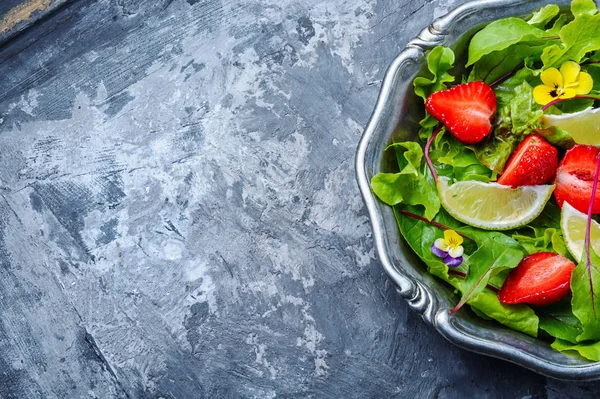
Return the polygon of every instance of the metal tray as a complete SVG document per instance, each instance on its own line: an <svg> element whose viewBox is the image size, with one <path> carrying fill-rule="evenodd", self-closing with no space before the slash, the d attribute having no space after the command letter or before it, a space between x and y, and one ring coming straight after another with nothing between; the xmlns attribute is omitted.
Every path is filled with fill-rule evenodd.
<svg viewBox="0 0 600 399"><path fill-rule="evenodd" d="M444 16L435 20L404 48L388 68L375 109L359 143L356 155L356 169L358 184L368 210L373 230L376 249L382 264L390 279L396 284L398 292L406 299L410 307L449 341L468 350L506 360L547 376L566 380L583 381L600 379L600 363L593 363L575 355L562 354L551 348L549 342L533 338L502 326L479 318L465 309L452 315L448 312L456 303L457 299L451 287L427 273L422 263L400 236L392 209L375 198L370 189L370 179L380 171L389 170L386 166L393 162L383 151L393 138L407 140L418 131L418 121L423 114L421 103L417 102L412 90L412 81L425 67L426 52L437 45L444 45L453 48L457 54L457 66L466 55L464 49L467 41L477 29L494 20L510 16L525 16L545 5L546 1L500 0L483 0L465 3ZM570 1L561 0L553 3L568 9Z"/></svg>

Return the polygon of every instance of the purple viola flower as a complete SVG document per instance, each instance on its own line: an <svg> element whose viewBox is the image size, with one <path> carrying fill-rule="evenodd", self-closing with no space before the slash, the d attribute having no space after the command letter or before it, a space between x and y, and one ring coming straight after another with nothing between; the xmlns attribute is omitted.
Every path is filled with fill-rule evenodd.
<svg viewBox="0 0 600 399"><path fill-rule="evenodd" d="M435 240L431 247L431 251L435 256L440 257L445 264L450 267L458 267L463 261L463 254L464 250L462 246L463 238L453 230L448 229L444 231L444 238L440 238Z"/></svg>

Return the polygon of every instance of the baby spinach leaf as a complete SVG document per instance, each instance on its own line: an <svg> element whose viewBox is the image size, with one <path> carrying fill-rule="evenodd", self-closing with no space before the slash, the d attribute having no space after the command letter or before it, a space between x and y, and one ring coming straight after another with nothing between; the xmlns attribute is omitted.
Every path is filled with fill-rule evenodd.
<svg viewBox="0 0 600 399"><path fill-rule="evenodd" d="M577 343L577 337L582 331L581 324L577 318L573 313L571 308L570 301L564 300L551 305L536 309L540 322L539 327L553 337L568 341L572 343Z"/></svg>
<svg viewBox="0 0 600 399"><path fill-rule="evenodd" d="M592 339L596 340L600 340L600 270L597 265L600 265L600 258L594 251L590 245L589 254L585 251L581 260L572 273L571 282L572 298L571 303L574 315L580 320L583 332L578 336L578 341L588 340Z"/></svg>
<svg viewBox="0 0 600 399"><path fill-rule="evenodd" d="M539 319L533 310L526 305L505 305L500 302L496 294L490 290L486 289L466 302L471 306L490 317L514 330L523 332L536 338L538 333Z"/></svg>
<svg viewBox="0 0 600 399"><path fill-rule="evenodd" d="M436 215L441 206L438 194L434 184L428 179L426 173L429 173L423 161L423 151L419 144L415 142L396 143L395 145L402 147L406 150L402 154L403 162L399 161L400 165L405 165L399 173L380 173L374 176L371 181L371 186L372 190L378 198L387 204L392 206L402 203L412 205L422 205L425 209L425 218L432 219Z"/></svg>
<svg viewBox="0 0 600 399"><path fill-rule="evenodd" d="M490 84L516 69L524 60L533 55L540 54L547 45L547 41L543 40L538 43L532 43L528 44L518 43L510 46L505 49L497 51L485 55L473 65L468 81L483 80Z"/></svg>
<svg viewBox="0 0 600 399"><path fill-rule="evenodd" d="M531 25L519 18L506 18L491 23L473 36L469 45L468 54L468 61L466 66L470 66L487 54L507 48L513 44L542 37L545 34L543 30Z"/></svg>
<svg viewBox="0 0 600 399"><path fill-rule="evenodd" d="M558 351L563 352L574 351L578 352L581 356L589 360L594 361L600 361L600 342L593 342L574 344L566 340L558 338L551 344L551 347Z"/></svg>

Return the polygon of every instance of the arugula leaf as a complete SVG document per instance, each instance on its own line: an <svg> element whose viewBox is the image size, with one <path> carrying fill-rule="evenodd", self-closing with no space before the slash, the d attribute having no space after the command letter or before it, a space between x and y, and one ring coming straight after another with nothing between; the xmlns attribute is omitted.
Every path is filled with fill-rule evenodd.
<svg viewBox="0 0 600 399"><path fill-rule="evenodd" d="M556 4L550 4L543 7L539 10L533 14L533 16L526 22L529 24L538 28L542 29L559 13L560 9Z"/></svg>
<svg viewBox="0 0 600 399"><path fill-rule="evenodd" d="M545 32L545 36L558 36L561 30L565 24L569 21L569 17L565 14L561 14L553 24L553 26Z"/></svg>
<svg viewBox="0 0 600 399"><path fill-rule="evenodd" d="M388 205L396 205L402 203L412 205L421 205L425 207L425 218L432 219L438 212L441 205L436 187L427 177L426 167L423 161L423 151L420 145L415 142L405 142L394 144L407 149L402 154L404 161L398 163L406 165L399 173L379 173L372 178L371 183L371 187L376 196Z"/></svg>
<svg viewBox="0 0 600 399"><path fill-rule="evenodd" d="M472 149L476 155L477 159L488 168L498 174L501 174L508 159L518 144L518 139L511 131L509 127L508 129L500 127L496 128L495 133L489 136L478 144L467 147Z"/></svg>
<svg viewBox="0 0 600 399"><path fill-rule="evenodd" d="M572 343L577 343L577 337L582 331L581 324L572 311L570 301L564 300L557 303L547 306L541 308L536 311L540 319L539 327L553 337L568 341Z"/></svg>
<svg viewBox="0 0 600 399"><path fill-rule="evenodd" d="M475 153L481 163L495 172L501 173L508 159L521 139L532 132L537 125L542 112L539 106L534 102L532 93L534 89L524 80L518 85L512 87L511 94L502 94L498 96L498 106L496 119L497 123L493 134L488 136L485 140L478 144L469 146Z"/></svg>
<svg viewBox="0 0 600 399"><path fill-rule="evenodd" d="M558 67L565 61L571 60L579 63L586 54L586 53L600 49L600 14L592 15L585 13L579 15L571 22L566 25L560 30L559 35L563 43L562 45L556 44L551 45L545 48L541 57L545 68L554 66Z"/></svg>
<svg viewBox="0 0 600 399"><path fill-rule="evenodd" d="M593 0L573 0L571 4L571 11L574 16L577 17L584 14L592 15L597 14L598 10Z"/></svg>
<svg viewBox="0 0 600 399"><path fill-rule="evenodd" d="M571 303L574 315L581 321L583 332L576 338L580 341L591 339L600 340L600 271L597 265L600 265L600 258L590 245L589 253L585 250L581 260L572 273L571 282L572 298Z"/></svg>
<svg viewBox="0 0 600 399"><path fill-rule="evenodd" d="M503 50L513 44L542 37L545 34L543 30L531 25L519 18L507 18L492 22L473 36L469 45L467 67L475 63L482 57L495 51Z"/></svg>
<svg viewBox="0 0 600 399"><path fill-rule="evenodd" d="M526 250L529 255L537 252L556 252L565 255L567 254L567 249L560 229L552 228L538 228L528 225L519 232L512 235L512 238L519 242L520 245ZM522 231L528 229L534 234L528 235Z"/></svg>
<svg viewBox="0 0 600 399"><path fill-rule="evenodd" d="M436 138L430 150L430 158L435 165L440 165L442 169L439 174L445 176L459 180L475 180L487 182L495 178L491 176L491 170L485 167L477 158L473 151L470 150L444 130Z"/></svg>
<svg viewBox="0 0 600 399"><path fill-rule="evenodd" d="M556 350L561 352L570 351L574 351L578 352L581 356L589 360L594 361L600 361L600 342L593 342L585 343L573 344L568 341L557 338L551 345L552 348Z"/></svg>

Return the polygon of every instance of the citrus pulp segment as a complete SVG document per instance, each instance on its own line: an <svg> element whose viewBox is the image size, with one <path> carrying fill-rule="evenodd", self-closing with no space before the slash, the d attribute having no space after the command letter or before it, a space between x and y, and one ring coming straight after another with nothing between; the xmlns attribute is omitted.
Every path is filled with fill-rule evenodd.
<svg viewBox="0 0 600 399"><path fill-rule="evenodd" d="M555 186L551 185L523 186L515 188L494 183L487 183L476 181L460 181L449 185L449 178L441 176L438 180L437 186L442 205L447 212L457 220L472 226L488 230L507 230L523 226L535 219L542 211L546 203L549 199Z"/></svg>
<svg viewBox="0 0 600 399"><path fill-rule="evenodd" d="M543 128L557 127L569 133L573 139L577 144L600 145L600 108L593 109L590 107L582 111L573 113L564 113L560 115L544 115L540 118L540 122Z"/></svg>
<svg viewBox="0 0 600 399"><path fill-rule="evenodd" d="M584 250L584 246L587 220L587 215L577 210L566 201L563 205L561 213L561 228L568 250L577 262L581 261ZM590 241L595 253L600 255L600 225L596 221L592 220Z"/></svg>

